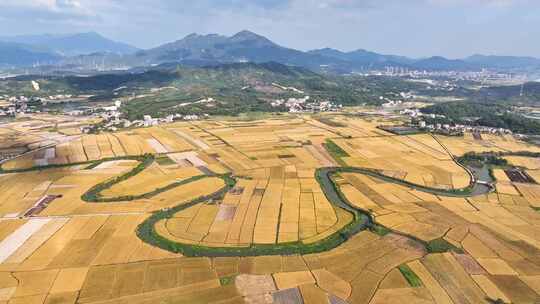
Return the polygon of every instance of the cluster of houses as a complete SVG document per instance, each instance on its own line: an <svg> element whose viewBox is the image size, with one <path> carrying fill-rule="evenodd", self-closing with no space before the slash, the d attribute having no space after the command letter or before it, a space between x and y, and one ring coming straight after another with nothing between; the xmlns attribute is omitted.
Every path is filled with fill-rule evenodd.
<svg viewBox="0 0 540 304"><path fill-rule="evenodd" d="M81 99L72 95L59 94L48 96L43 98L34 96L30 97L24 96L14 96L0 95L0 116L10 116L12 117L18 114L31 113L41 113L40 106L44 106L50 103L57 103L69 101L73 99ZM33 85L38 85L37 83Z"/></svg>
<svg viewBox="0 0 540 304"><path fill-rule="evenodd" d="M497 134L501 135L506 134L514 134L511 130L503 128L496 128L484 126L471 126L458 124L454 125L444 124L436 123L438 124L428 124L424 121L419 121L418 126L422 129L430 131L444 134L449 135L461 135L465 133L482 134Z"/></svg>
<svg viewBox="0 0 540 304"><path fill-rule="evenodd" d="M412 80L416 79L433 81L429 78L441 79L439 78L449 78L452 80L463 80L483 82L487 80L502 80L506 81L511 80L521 80L526 76L513 73L506 73L494 70L483 69L480 71L459 71L435 70L431 71L412 69L401 67L388 66L383 69L370 70L366 73L361 73L361 75L369 76L371 75L397 77L404 77ZM449 82L447 81L436 81L442 84Z"/></svg>
<svg viewBox="0 0 540 304"><path fill-rule="evenodd" d="M99 128L100 130L107 131L116 131L122 128L126 128L147 127L156 126L163 123L169 123L180 120L187 121L191 121L210 118L208 114L196 115L190 115L172 114L162 118L154 118L150 115L144 115L142 120L134 120L132 121L121 117L120 107L122 106L122 102L120 100L116 100L112 106L108 106L95 109L94 115L97 115L103 119L103 123ZM95 130L95 126L93 127L86 127L82 129L82 133L89 133Z"/></svg>
<svg viewBox="0 0 540 304"><path fill-rule="evenodd" d="M113 104L109 106L99 107L86 107L64 112L66 115L77 116L92 115L103 119L103 122L98 129L102 130L115 131L120 128L139 127L145 127L154 126L163 123L168 123L179 120L190 121L209 118L209 114L195 115L191 115L171 114L164 118L153 118L149 115L145 115L142 120L137 120L131 121L127 119L123 119L121 110L122 104L122 100L115 100ZM53 102L61 100L65 100L74 97L70 95L61 95L49 96L45 98L20 96L12 96L0 95L0 117L13 117L18 114L33 113L38 113L42 111L28 106L35 104L45 105L49 102ZM83 127L82 131L86 133L94 131L95 127ZM204 101L208 102L214 101L210 98Z"/></svg>
<svg viewBox="0 0 540 304"><path fill-rule="evenodd" d="M16 108L13 106L9 105L5 105L1 103L0 104L0 117L8 117L15 116L16 112Z"/></svg>
<svg viewBox="0 0 540 304"><path fill-rule="evenodd" d="M325 112L335 112L342 108L342 105L337 105L329 101L315 101L310 98L310 96L306 96L302 98L290 98L286 100L284 99L279 99L271 102L271 107L278 107L283 106L287 108L290 113L302 113Z"/></svg>
<svg viewBox="0 0 540 304"><path fill-rule="evenodd" d="M28 104L34 102L39 102L39 99L33 97L29 98L25 96L12 96L0 95L0 117L12 117L19 113L25 113L29 112Z"/></svg>
<svg viewBox="0 0 540 304"><path fill-rule="evenodd" d="M422 113L419 109L405 109L401 111L400 110L400 114L410 116L414 124L421 129L429 131L443 134L448 135L461 135L466 132L480 134L510 134L514 133L510 130L502 128L496 128L484 126L474 126L458 124L452 124L454 125L438 123L429 124L422 118L429 118L433 119L442 118L442 119L447 118L443 115L433 114L426 114Z"/></svg>

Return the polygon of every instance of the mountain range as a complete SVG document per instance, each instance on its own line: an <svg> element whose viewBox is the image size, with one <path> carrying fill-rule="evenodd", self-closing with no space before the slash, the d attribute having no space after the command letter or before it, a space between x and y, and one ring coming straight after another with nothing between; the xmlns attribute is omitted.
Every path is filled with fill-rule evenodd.
<svg viewBox="0 0 540 304"><path fill-rule="evenodd" d="M113 41L93 32L68 35L38 35L7 37L0 37L0 66L17 67L37 65L76 66L88 69L95 68L99 62L102 69L111 68L120 66L128 68L161 65L159 64L173 63L191 66L204 66L228 63L249 62L259 63L272 62L304 67L314 70L324 70L341 73L379 69L391 66L419 70L479 70L486 68L504 70L540 70L540 59L529 57L495 56L474 55L463 59L449 59L438 56L416 59L403 56L381 54L361 49L349 52L344 52L330 48L319 49L306 52L278 45L265 37L249 31L242 31L232 36L213 34L203 35L191 34L180 40L165 44L152 49L140 50L127 44Z"/></svg>
<svg viewBox="0 0 540 304"><path fill-rule="evenodd" d="M62 56L75 56L101 52L105 52L125 55L135 53L138 49L128 44L114 41L104 37L97 33L92 32L81 33L62 35L54 35L50 34L38 35L27 35L8 37L0 37L0 41L8 43L15 43L37 47Z"/></svg>
<svg viewBox="0 0 540 304"><path fill-rule="evenodd" d="M165 44L159 47L136 53L137 57L147 64L158 64L168 62L178 62L196 65L209 65L226 63L245 62L252 62L256 63L269 62L276 62L284 64L313 68L318 68L322 65L338 64L345 63L335 59L322 56L280 46L264 37L248 31L242 31L230 37L213 34L205 35L191 34L180 40L170 43Z"/></svg>
<svg viewBox="0 0 540 304"><path fill-rule="evenodd" d="M46 63L55 63L62 59L62 57L56 54L52 53L47 50L42 49L28 45L10 42L4 42L0 41L0 66L25 66L30 65L37 62Z"/></svg>

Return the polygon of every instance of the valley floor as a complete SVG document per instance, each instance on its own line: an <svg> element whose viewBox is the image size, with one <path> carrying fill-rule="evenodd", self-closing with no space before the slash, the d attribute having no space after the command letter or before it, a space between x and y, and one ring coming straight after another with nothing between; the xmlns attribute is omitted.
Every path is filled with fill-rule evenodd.
<svg viewBox="0 0 540 304"><path fill-rule="evenodd" d="M393 123L379 118L366 119L337 115L327 118L335 123L327 124L308 116L250 121L208 121L180 123L113 133L73 136L3 163L0 178L0 303L391 303L495 303L538 303L540 299L540 190L540 165L535 157L507 156L508 161L525 171L531 180L513 178L502 170L493 170L497 183L493 192L474 196L461 191L471 185L471 174L453 158L469 152L540 152L540 148L507 136L485 135L481 138L432 136L428 134L395 136L376 127ZM309 246L339 235L355 218L352 212L335 204L321 186L315 172L326 167L350 167L370 169L390 180L346 170L332 177L336 188L352 207L369 213L377 225L349 235L344 243L321 252L301 254L238 256L230 253L243 248L287 248L293 244ZM152 247L141 235L140 225L159 212L172 213L154 222L152 237L169 246ZM0 144L8 146L18 134L1 133ZM219 248L218 256L193 256ZM4 130L22 128L15 122Z"/></svg>

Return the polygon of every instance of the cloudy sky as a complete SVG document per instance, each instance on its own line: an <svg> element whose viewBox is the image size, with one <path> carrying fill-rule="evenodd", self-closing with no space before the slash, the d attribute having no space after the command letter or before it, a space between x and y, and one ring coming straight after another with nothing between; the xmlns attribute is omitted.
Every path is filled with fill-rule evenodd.
<svg viewBox="0 0 540 304"><path fill-rule="evenodd" d="M179 39L190 33L217 33L229 35L244 29L259 33L282 45L304 50L327 47L349 50L361 48L380 52L418 57L440 55L456 58L476 53L506 55L526 55L540 57L540 0L249 0L24 0L0 0L0 36L25 34L82 32L95 31L113 39L129 43L142 48L149 48L167 42Z"/></svg>

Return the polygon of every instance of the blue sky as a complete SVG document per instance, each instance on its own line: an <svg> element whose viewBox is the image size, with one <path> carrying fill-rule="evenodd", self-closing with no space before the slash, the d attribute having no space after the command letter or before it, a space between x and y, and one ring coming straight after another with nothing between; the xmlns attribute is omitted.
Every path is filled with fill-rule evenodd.
<svg viewBox="0 0 540 304"><path fill-rule="evenodd" d="M462 57L477 53L501 55L524 55L540 57L540 0L534 0L250 0L198 0L194 1L172 0L0 0L0 36L45 33L65 33L95 31L111 38L129 43L142 48L147 48L179 39L190 33L217 33L229 35L244 29L250 30L266 36L281 45L304 50L326 47L332 47L344 50L365 49L385 53L418 57L441 55L453 58Z"/></svg>

